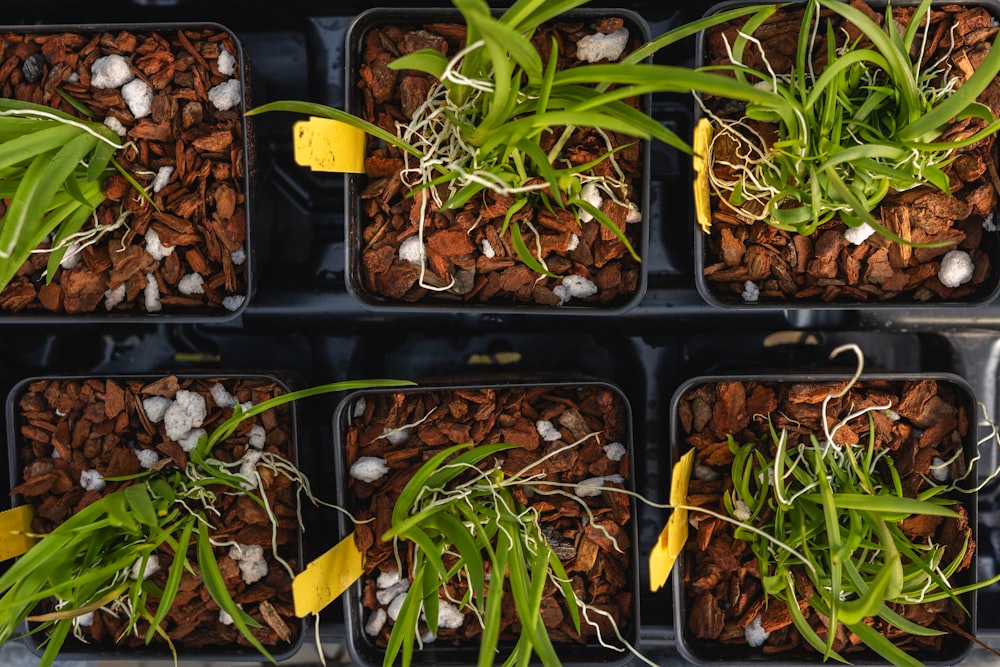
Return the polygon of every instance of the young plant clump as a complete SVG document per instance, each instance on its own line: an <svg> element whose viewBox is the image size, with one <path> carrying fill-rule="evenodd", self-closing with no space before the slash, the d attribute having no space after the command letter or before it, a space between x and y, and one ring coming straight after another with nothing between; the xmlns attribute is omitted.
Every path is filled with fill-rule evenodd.
<svg viewBox="0 0 1000 667"><path fill-rule="evenodd" d="M695 140L704 147L705 166L698 181L699 223L711 236L705 276L728 292L743 293L748 279L761 288L762 300L790 296L828 300L882 300L906 293L919 300L969 297L987 279L992 268L980 244L997 199L990 178L993 138L998 129L1000 56L990 15L983 7L932 9L930 0L903 9L890 3L881 14L861 2L811 0L799 9L768 5L739 24L719 27L706 33L706 71L723 72L759 88L768 95L763 101L705 98ZM961 272L947 265L959 259L942 260L950 250L963 255Z"/></svg>
<svg viewBox="0 0 1000 667"><path fill-rule="evenodd" d="M623 437L620 407L605 388L541 389L464 390L366 396L346 432L346 464L350 470L349 488L353 496L356 538L365 558L366 577L360 599L369 612L353 638L366 658L386 664L426 662L419 649L431 649L431 661L446 660L439 645L465 646L461 660L488 666L498 661L523 665L535 657L546 665L559 665L570 650L617 657L632 648L634 590L626 572L635 567L630 533L631 503L622 490L629 468L624 446L611 439Z"/></svg>
<svg viewBox="0 0 1000 667"><path fill-rule="evenodd" d="M779 659L784 652L800 658L811 650L841 662L867 648L893 664L918 667L923 659L953 659L961 654L969 623L968 592L992 582L977 582L969 568L975 548L969 515L962 498L974 487L972 451L967 445L971 402L962 390L944 381L859 380L860 372L852 380L832 382L721 382L696 386L681 399L680 417L686 440L696 448L702 467L689 489L690 503L716 512L716 516L692 513L698 536L686 546L683 591L690 650L718 650L719 643L747 643ZM710 424L704 421L706 411L717 416Z"/></svg>
<svg viewBox="0 0 1000 667"><path fill-rule="evenodd" d="M374 28L366 34L359 58L364 101L351 113L294 101L273 103L253 111L295 111L333 118L361 128L385 144L370 147L365 165L369 181L360 198L366 225L355 236L360 268L355 272L374 301L409 302L430 298L496 303L533 302L552 307L579 297L595 304L622 305L639 290L640 219L649 212L641 211L641 140L658 139L687 152L691 150L675 134L636 108L638 99L655 91L690 91L693 83L721 94L739 86L725 77L641 62L658 49L696 32L704 23L692 24L643 46L621 18L585 19L562 16L584 0L521 0L496 18L484 0L455 0L465 25L445 23Z"/></svg>
<svg viewBox="0 0 1000 667"><path fill-rule="evenodd" d="M176 649L220 651L237 646L251 647L270 660L272 650L287 650L296 643L301 627L293 612L290 583L298 565L298 497L309 485L292 461L291 423L288 402L318 393L363 387L400 385L394 381L344 382L285 394L269 379L245 379L229 382L205 379L183 380L171 376L152 382L137 380L42 380L29 385L19 402L23 482L13 489L35 507L32 528L41 539L0 578L0 643L18 635L22 622L31 621L45 648L42 665L51 664L70 635L86 645L139 647L150 643L165 644L176 657Z"/></svg>

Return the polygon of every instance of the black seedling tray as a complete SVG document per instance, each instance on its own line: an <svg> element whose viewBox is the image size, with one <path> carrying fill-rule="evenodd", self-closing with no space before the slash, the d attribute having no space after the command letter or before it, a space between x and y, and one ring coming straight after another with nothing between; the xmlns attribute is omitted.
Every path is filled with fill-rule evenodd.
<svg viewBox="0 0 1000 667"><path fill-rule="evenodd" d="M348 294L345 285L345 177L315 174L293 164L291 141L292 114L270 114L256 118L257 164L253 239L256 256L255 294L239 319L223 324L7 326L0 330L0 394L31 375L204 371L279 372L294 388L347 378L384 377L481 381L500 377L583 374L621 386L632 405L638 490L652 499L666 501L669 483L669 403L674 391L691 377L723 373L850 371L842 361L827 362L828 352L843 342L857 342L867 354L866 370L890 372L951 372L966 378L992 417L1000 412L996 379L1000 371L1000 302L973 308L920 307L878 310L724 310L707 305L695 288L690 166L686 158L662 146L653 146L647 293L643 301L625 314L603 319L571 315L443 313L375 314ZM218 21L235 31L254 66L253 104L279 99L305 99L342 107L344 103L344 42L349 24L373 3L348 0L335 5L317 0L289 0L260 7L233 0L114 0L95 2L6 0L4 21L11 24L188 21ZM300 402L300 462L322 500L335 501L331 422L339 397L323 396ZM675 646L669 586L649 594L645 572L641 584L641 649L657 664L682 664ZM1000 566L1000 486L993 482L980 493L979 520L980 577L991 576ZM703 15L713 2L695 0L676 10L660 1L617 2L646 18L654 35ZM304 538L307 561L339 540L334 510L309 510ZM653 99L653 112L660 121L690 139L693 103L688 96L661 96ZM979 592L979 636L990 645L1000 644L1000 587ZM666 512L639 507L639 554L648 553L666 519ZM320 635L324 643L344 642L343 606L336 602L321 616ZM658 55L657 62L693 64L693 38ZM981 470L996 465L996 447L981 461ZM413 2L384 2L404 13ZM970 655L990 659L980 648Z"/></svg>

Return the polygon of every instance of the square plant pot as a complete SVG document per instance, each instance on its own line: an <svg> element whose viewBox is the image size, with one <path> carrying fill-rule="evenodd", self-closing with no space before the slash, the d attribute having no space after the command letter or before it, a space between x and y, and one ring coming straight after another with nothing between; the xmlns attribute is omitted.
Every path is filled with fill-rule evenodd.
<svg viewBox="0 0 1000 667"><path fill-rule="evenodd" d="M407 155L395 147L385 148L372 139L367 148L366 173L347 177L346 283L350 292L366 307L388 311L422 310L488 312L561 312L607 314L621 312L637 304L646 292L646 264L635 260L621 241L595 220L579 223L576 206L565 208L553 202L553 211L533 198L510 222L537 260L540 251L552 277L534 271L517 255L513 231L503 223L513 198L484 191L459 207L442 210L432 201L422 218L419 199L401 177ZM410 9L402 13L395 9L373 9L360 14L348 31L346 56L347 110L393 133L435 89L436 80L412 70L393 72L388 66L396 57L423 48L439 49L451 58L465 46L466 27L456 9ZM555 162L558 168L564 160L579 166L608 152L607 145L626 146L614 154L628 192L617 187L618 204L607 195L593 203L625 234L639 258L646 257L648 244L649 176L649 146L621 134L609 133L610 140L591 130L576 130ZM623 26L629 33L626 53L648 39L648 26L635 12L619 9L586 10L561 15L540 29L533 41L547 63L553 37L559 42L560 70L580 62L575 56L578 40ZM652 100L648 94L638 100L639 109L649 115ZM611 168L605 163L584 173L610 175ZM551 133L541 144L548 152L560 137ZM563 283L564 276L578 276ZM587 287L597 288L586 296Z"/></svg>
<svg viewBox="0 0 1000 667"><path fill-rule="evenodd" d="M456 444L473 443L485 447L498 442L512 446L480 460L479 469L493 471L469 488L474 496L487 478L509 480L539 474L538 486L509 486L508 506L537 514L545 544L550 545L574 591L591 608L585 615L602 626L604 639L615 648L600 646L592 629L582 620L583 637L574 629L566 599L551 579L545 584L544 599L535 603L560 662L583 665L623 664L632 658L596 609L612 615L623 638L634 646L639 636L637 526L633 499L613 489L634 488L630 443L632 435L629 403L622 393L612 385L591 381L568 383L477 385L357 392L339 405L334 419L339 502L359 523L340 515L341 534L353 532L365 558L366 574L343 595L348 648L356 664L381 665L386 657L386 645L395 624L391 619L405 599L405 590L417 571L413 563L424 560L406 539L382 541L382 534L403 522L394 523L393 508L410 479L419 486L422 465L441 466L434 457ZM449 630L442 620L437 637L413 651L413 664L475 664L485 633L468 607L442 603L439 618L450 617ZM511 591L517 569L512 559L508 565L499 626L491 626L499 635L497 661L512 652L521 622ZM475 585L456 580L439 589L431 586L429 595L458 600ZM492 547L466 547L483 549L487 572L491 572L489 554L500 551L499 534L493 534ZM469 504L486 514L505 504L497 499ZM496 592L497 571L486 577L487 600ZM444 484L445 489L475 481L466 475ZM463 533L479 534L478 522L463 521ZM420 614L419 634L427 633L426 617ZM588 479L592 487L569 487L556 484L578 484ZM485 518L482 530L488 533L493 522ZM434 487L436 473L426 481ZM575 488L589 489L576 496ZM460 461L448 456L446 464Z"/></svg>
<svg viewBox="0 0 1000 667"><path fill-rule="evenodd" d="M881 516L888 527L923 547L942 545L941 572L960 561L946 577L954 590L976 582L975 542L977 522L975 396L961 377L944 374L864 374L847 395L824 403L824 397L841 391L850 380L846 375L787 375L695 378L674 393L671 410L671 461L692 448L698 451L687 502L751 524L818 560L818 572L833 572L827 568L837 547L817 551L817 545L832 535L823 508L835 506L844 544L866 534L840 561L854 565L869 585L880 571L892 569L880 548L885 542L868 531L863 516ZM688 515L693 527L673 575L675 629L680 653L700 665L742 664L818 664L822 655L806 643L784 600L763 589L756 535L722 520L694 510ZM919 604L888 603L883 606L918 625L938 630L940 635L919 637L893 628L891 641L925 665L952 665L964 659L976 630L975 590L958 595L961 605L950 599ZM956 485L941 495L951 507L961 506L959 519L915 513L881 514L875 496L864 491L862 507L845 512L842 496L859 488L842 480L857 477L847 452L853 453L860 468L873 471L869 488L877 494L892 494L893 474L909 499L935 485ZM776 546L765 556L772 587L789 571L804 620L825 642L826 615L820 614L808 568L785 548ZM822 501L817 467L796 464L783 467L780 478L791 481L776 500L777 460L812 463L823 444L808 447L808 436L820 428L824 406L836 446L826 448L827 456L839 456L844 464L828 468L833 501ZM888 664L853 630L839 623L835 649L852 664ZM920 574L899 546L906 579L905 595L920 596L911 590ZM888 631L887 617L870 613L859 624L881 636ZM780 524L810 529L808 545L773 527ZM844 610L857 598L857 587L843 597ZM872 436L875 440L873 464L865 457ZM843 427L834 430L834 423L851 416ZM804 490L810 479L818 480L811 490ZM819 443L828 442L820 429ZM776 559L785 559L779 572ZM767 478L767 490L758 485Z"/></svg>
<svg viewBox="0 0 1000 667"><path fill-rule="evenodd" d="M250 239L252 129L244 118L249 82L249 62L236 34L216 23L195 24L16 26L0 28L6 48L0 63L0 94L5 109L41 104L32 114L50 107L90 125L75 125L77 134L94 137L95 151L84 156L84 164L102 164L96 157L101 150L113 153L113 161L102 171L81 166L64 182L53 178L57 191L33 201L40 212L54 208L47 227L30 217L11 260L0 266L0 276L11 279L0 294L0 320L10 322L62 321L133 322L156 318L177 321L225 321L239 316L251 294ZM13 128L4 139L7 145L21 134L38 132L50 126L73 132L66 123L25 113L23 109L2 123L34 123L27 129ZM7 232L18 218L12 205L0 243L8 243ZM4 198L14 197L19 178L6 178ZM30 164L50 164L61 143ZM53 218L60 212L65 214L57 227ZM32 248L50 250L27 255Z"/></svg>
<svg viewBox="0 0 1000 667"><path fill-rule="evenodd" d="M695 234L696 285L700 293L711 304L727 308L910 308L927 303L951 306L978 305L992 301L1000 290L1000 243L993 220L998 200L991 175L997 171L993 136L970 148L957 150L952 164L943 166L935 185L905 186L901 179L888 186L876 177L893 157L880 155L881 167L869 155L835 164L839 151L869 150L873 144L889 147L883 131L864 136L861 149L851 145L858 126L840 123L832 112L816 113L817 125L809 127L814 155L831 155L825 164L808 163L820 176L788 186L777 177L778 161L767 147L783 132L775 121L747 120L745 104L731 100L706 98L696 109L696 118L710 118L714 132L705 147L714 183L702 185L711 229ZM943 78L967 79L995 38L995 31L973 27L991 25L1000 14L1000 3L984 0L969 3L932 3L930 37L924 42L922 28L916 36L926 50L921 73L940 70ZM795 2L779 9L755 32L769 55L765 65L755 44L746 47L744 59L763 73L769 67L780 76L807 68L795 65L800 26L815 22L802 14L812 3ZM825 169L873 203L872 217L885 231L918 244L942 244L938 247L914 247L875 231L852 205L816 228L810 202L846 201L838 188L812 185L832 183ZM737 26L747 21L745 17L698 34L696 60L698 65L715 66L725 60L725 38L732 46ZM863 86L848 94L850 80L865 82L866 71L884 72L865 59L845 69L844 96L854 95L843 118L854 118L854 109L879 97ZM824 8L815 53L825 61L826 18L858 35L854 22ZM942 137L942 142L973 135L986 121L968 120L955 123ZM997 113L1000 81L993 80L977 98ZM905 26L918 2L891 3L894 20ZM865 5L866 13L884 25L886 3L876 0ZM897 127L916 126L900 111L876 112L870 118L898 116ZM714 7L708 14L759 3L729 2ZM745 177L767 187L733 187ZM844 28L834 28L838 47L843 45ZM801 90L819 90L810 77ZM815 77L827 71L825 62L815 66ZM956 34L956 43L939 39L942 34ZM736 152L758 156L751 161L736 156ZM771 198L769 192L802 193ZM917 143L929 146L935 139L923 137ZM820 100L807 108L827 109ZM791 218L811 212L792 225ZM782 174L796 173L789 165Z"/></svg>
<svg viewBox="0 0 1000 667"><path fill-rule="evenodd" d="M108 582L108 591L134 581L142 570L150 617L139 621L137 631L125 633L129 591L106 597L92 616L69 633L59 653L59 658L145 660L172 656L166 641L155 633L149 646L144 642L156 604L169 582L180 532L154 550L158 568L119 554L134 554L133 523L143 517L130 491L147 489L157 516L182 520L199 511L210 524L211 552L218 567L219 583L259 626L252 633L276 660L292 657L303 641L304 623L293 612L291 581L302 562L301 532L296 518L296 487L282 471L282 461L293 467L297 459L295 408L286 404L244 420L205 457L212 466L226 461L232 486L205 483L205 469L196 465L198 449L185 449L197 441L199 427L210 431L231 416L236 401L247 407L288 391L282 381L266 375L163 375L98 377L42 377L23 380L8 395L6 410L13 503L34 506L33 531L43 534L99 506L95 504L122 491L126 499L119 512L108 512L85 522L115 533L87 538L102 547L102 560L73 575L78 580L112 559L134 560ZM199 532L195 530L187 546L188 569L181 574L175 599L161 625L181 659L261 661L263 657L224 616L205 582L212 578L199 554ZM250 483L256 473L264 481L267 510L238 484ZM36 652L43 652L47 631L38 632L38 623L25 623L22 630L37 630L24 638ZM53 611L53 598L44 598L33 611L33 615ZM211 492L202 503L196 494L199 488ZM174 501L167 502L166 484L173 488ZM268 512L278 518L273 534ZM179 477L190 481L182 495ZM31 552L14 563L14 568L32 557ZM142 541L155 544L155 536Z"/></svg>

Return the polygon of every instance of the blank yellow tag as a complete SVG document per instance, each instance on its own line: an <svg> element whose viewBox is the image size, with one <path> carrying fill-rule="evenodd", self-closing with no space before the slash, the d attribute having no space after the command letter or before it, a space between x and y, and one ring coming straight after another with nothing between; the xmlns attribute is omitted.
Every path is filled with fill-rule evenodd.
<svg viewBox="0 0 1000 667"><path fill-rule="evenodd" d="M365 144L366 136L364 131L342 122L327 118L311 117L306 121L296 122L293 126L293 143L294 157L297 164L321 172L364 173Z"/></svg>
<svg viewBox="0 0 1000 667"><path fill-rule="evenodd" d="M682 552L688 536L688 509L674 509L651 552L649 561L651 590L655 592L666 583L678 555ZM673 505L686 504L688 487L693 466L695 450L691 449L675 464L673 469L669 503Z"/></svg>
<svg viewBox="0 0 1000 667"><path fill-rule="evenodd" d="M36 538L30 536L31 530L31 523L33 516L33 507L29 505L23 505L10 510L0 512L0 561L2 561L25 554L37 542Z"/></svg>
<svg viewBox="0 0 1000 667"><path fill-rule="evenodd" d="M335 600L363 574L364 556L357 548L353 532L337 545L310 563L305 570L296 576L292 585L295 612L297 616L302 617L319 612Z"/></svg>
<svg viewBox="0 0 1000 667"><path fill-rule="evenodd" d="M696 216L696 220L704 232L708 233L711 226L710 193L707 156L713 132L711 122L706 118L701 118L695 126L693 136L693 168L695 172L694 189L694 200Z"/></svg>

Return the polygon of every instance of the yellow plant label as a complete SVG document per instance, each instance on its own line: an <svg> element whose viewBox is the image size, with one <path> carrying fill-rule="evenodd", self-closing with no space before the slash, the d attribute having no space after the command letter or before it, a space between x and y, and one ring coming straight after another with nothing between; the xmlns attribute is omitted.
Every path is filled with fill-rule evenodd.
<svg viewBox="0 0 1000 667"><path fill-rule="evenodd" d="M23 505L10 510L0 512L0 561L23 555L36 543L37 539L31 536L31 523L33 516L33 507L29 505Z"/></svg>
<svg viewBox="0 0 1000 667"><path fill-rule="evenodd" d="M292 585L293 596L296 616L302 617L319 612L333 602L363 574L364 555L357 548L353 532L342 541L324 554L308 564L305 570L296 576Z"/></svg>
<svg viewBox="0 0 1000 667"><path fill-rule="evenodd" d="M695 172L694 186L694 202L697 222L705 233L709 232L711 225L710 194L709 181L709 166L707 158L713 132L711 122L706 118L701 118L695 126L693 136L693 168Z"/></svg>
<svg viewBox="0 0 1000 667"><path fill-rule="evenodd" d="M656 591L666 583L676 560L683 549L688 537L688 509L674 509L651 552L649 561L651 590ZM679 459L673 469L669 502L674 506L686 503L688 487L694 462L695 449L692 449Z"/></svg>
<svg viewBox="0 0 1000 667"><path fill-rule="evenodd" d="M345 123L331 119L310 116L309 120L296 122L293 126L293 142L294 158L297 164L319 172L364 173L365 146L366 136L365 132Z"/></svg>

